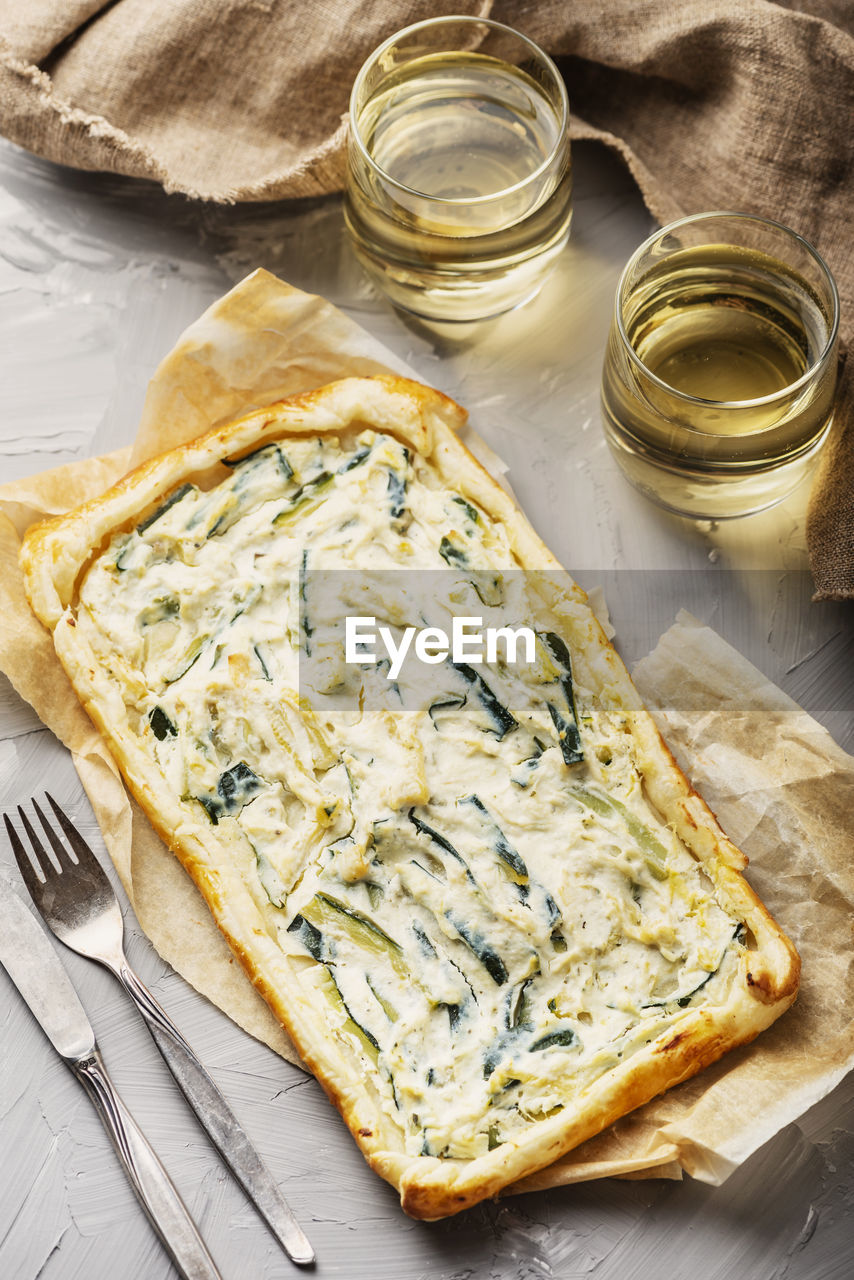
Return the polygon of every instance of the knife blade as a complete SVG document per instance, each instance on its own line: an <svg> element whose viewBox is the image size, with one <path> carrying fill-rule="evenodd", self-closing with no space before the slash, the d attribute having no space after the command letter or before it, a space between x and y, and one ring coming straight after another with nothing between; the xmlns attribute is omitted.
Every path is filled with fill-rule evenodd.
<svg viewBox="0 0 854 1280"><path fill-rule="evenodd" d="M20 898L4 884L0 896L0 958L10 977L58 1053L69 1063L89 1055L95 1048L95 1035L88 1018L58 956L43 930Z"/></svg>
<svg viewBox="0 0 854 1280"><path fill-rule="evenodd" d="M65 1060L90 1097L122 1163L140 1203L184 1280L223 1280L171 1180L113 1086L100 1055L91 1023L51 942L24 903L5 881L0 880L0 961L59 1055Z"/></svg>

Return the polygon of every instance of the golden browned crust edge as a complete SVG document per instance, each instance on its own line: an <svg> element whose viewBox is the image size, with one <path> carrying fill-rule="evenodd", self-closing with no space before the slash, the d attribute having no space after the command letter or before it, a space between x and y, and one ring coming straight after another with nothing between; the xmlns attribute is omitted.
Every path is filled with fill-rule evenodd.
<svg viewBox="0 0 854 1280"><path fill-rule="evenodd" d="M71 600L78 572L107 533L139 515L141 509L153 506L185 476L217 465L223 456L236 455L279 435L345 429L341 408L349 409L358 422L360 387L383 386L389 396L388 412L375 425L405 439L419 453L431 442L433 422L441 419L448 430L461 428L466 420L465 411L442 393L393 375L376 378L348 378L264 407L141 464L124 476L104 494L64 514L37 523L26 532L20 555L28 598L38 618L52 629ZM139 494L146 494L140 505Z"/></svg>
<svg viewBox="0 0 854 1280"><path fill-rule="evenodd" d="M316 1074L373 1168L400 1189L403 1208L412 1216L431 1219L459 1212L548 1164L624 1114L702 1069L729 1049L749 1042L791 1004L798 990L799 962L795 949L741 875L746 860L722 832L713 814L679 769L633 687L623 665L586 606L586 595L567 577L556 587L552 575L561 568L510 498L455 436L465 412L442 394L400 378L347 379L254 412L138 467L99 499L29 530L20 557L33 612L53 631L57 651L89 715L110 744L128 784L157 832L191 875L245 971L287 1029L307 1066ZM704 866L734 911L744 918L757 943L726 1007L686 1011L675 1034L667 1033L579 1095L576 1119L559 1116L533 1126L537 1134L466 1163L405 1155L387 1120L362 1090L357 1070L314 1022L289 961L265 948L263 923L253 923L249 893L225 897L208 847L188 828L179 806L166 807L151 782L149 761L121 722L121 712L101 687L75 630L71 605L80 572L111 530L139 517L182 479L270 439L336 432L364 424L391 432L431 462L440 476L504 524L522 567L550 571L544 590L592 668L594 679L615 692L627 710L649 797Z"/></svg>

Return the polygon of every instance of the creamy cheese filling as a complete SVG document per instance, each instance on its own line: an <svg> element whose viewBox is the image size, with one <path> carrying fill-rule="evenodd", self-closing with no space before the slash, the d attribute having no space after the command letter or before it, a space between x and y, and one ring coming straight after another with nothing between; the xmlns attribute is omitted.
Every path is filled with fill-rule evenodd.
<svg viewBox="0 0 854 1280"><path fill-rule="evenodd" d="M700 866L648 803L621 710L574 680L571 656L534 584L519 569L502 526L469 500L442 487L433 471L392 437L367 431L355 438L284 441L232 465L228 478L208 491L184 485L132 532L117 535L89 568L80 590L76 621L123 694L130 722L191 820L211 822L279 946L304 958L299 980L316 990L329 1033L360 1059L411 1154L471 1158L518 1136L530 1123L559 1112L573 1095L706 1001L720 1002L735 971L742 927L718 901ZM445 660L411 685L389 681L381 659L350 668L343 663L342 617L355 610L398 628L462 612L535 628L536 661L474 665ZM402 568L420 576L421 596L407 578L397 593L389 585Z"/></svg>

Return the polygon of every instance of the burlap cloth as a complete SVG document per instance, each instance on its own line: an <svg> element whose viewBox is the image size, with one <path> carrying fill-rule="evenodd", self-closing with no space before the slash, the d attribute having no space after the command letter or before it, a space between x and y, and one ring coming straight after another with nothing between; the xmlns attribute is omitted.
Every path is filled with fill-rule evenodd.
<svg viewBox="0 0 854 1280"><path fill-rule="evenodd" d="M526 32L560 60L570 89L574 138L599 139L622 154L654 215L662 221L705 209L737 209L774 217L797 229L821 249L837 278L843 302L843 337L854 330L854 255L850 254L854 202L854 0L595 0L438 0L0 0L0 129L15 142L56 162L154 179L170 190L213 201L260 200L334 192L343 184L347 99L357 67L382 38L408 23L438 13L472 13L493 17ZM854 597L854 360L841 382L834 433L815 480L806 527L818 599Z"/></svg>

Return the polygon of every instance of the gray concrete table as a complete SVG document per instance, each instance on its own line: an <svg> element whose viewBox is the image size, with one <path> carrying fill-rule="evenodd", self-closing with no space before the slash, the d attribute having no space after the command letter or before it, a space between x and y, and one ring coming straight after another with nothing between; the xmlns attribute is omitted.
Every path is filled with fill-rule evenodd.
<svg viewBox="0 0 854 1280"><path fill-rule="evenodd" d="M135 432L147 380L183 328L232 283L262 265L301 288L326 295L434 384L469 406L477 429L509 464L511 482L542 537L585 585L604 581L623 654L630 663L649 649L683 603L709 622L806 707L849 750L854 749L854 608L809 604L802 491L771 512L724 525L690 524L657 511L623 482L600 435L597 378L620 266L652 226L635 190L618 164L594 146L576 148L576 209L572 243L542 296L513 315L442 338L403 322L366 284L344 241L340 200L210 210L121 179L63 171L0 142L0 470L4 481L128 443ZM630 1280L655 1273L676 1280L841 1280L854 1274L854 1084L849 1080L755 1155L719 1190L695 1183L604 1181L486 1204L443 1224L418 1224L401 1215L395 1193L370 1172L316 1082L243 1034L164 965L130 917L129 956L209 1067L265 1156L318 1251L317 1275L355 1280L575 1280ZM90 1106L0 970L0 1279L23 1280L165 1280L174 1272L135 1202ZM92 964L64 952L116 1082L194 1213L226 1280L296 1275L208 1145L118 985ZM0 681L0 808L18 802L46 779L61 802L82 815L82 791L66 755L4 680ZM0 844L0 870L12 861L5 837Z"/></svg>

